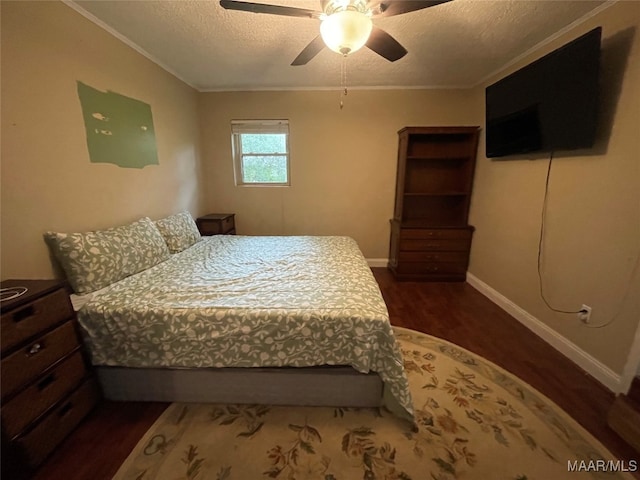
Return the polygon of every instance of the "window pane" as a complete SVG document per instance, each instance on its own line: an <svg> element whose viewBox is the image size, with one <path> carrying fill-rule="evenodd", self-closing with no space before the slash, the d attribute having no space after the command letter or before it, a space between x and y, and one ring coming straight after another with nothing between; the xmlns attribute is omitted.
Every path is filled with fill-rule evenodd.
<svg viewBox="0 0 640 480"><path fill-rule="evenodd" d="M284 156L243 156L243 181L246 183L287 183L287 158Z"/></svg>
<svg viewBox="0 0 640 480"><path fill-rule="evenodd" d="M249 134L243 133L241 136L241 147L243 153L287 153L286 142L286 134Z"/></svg>

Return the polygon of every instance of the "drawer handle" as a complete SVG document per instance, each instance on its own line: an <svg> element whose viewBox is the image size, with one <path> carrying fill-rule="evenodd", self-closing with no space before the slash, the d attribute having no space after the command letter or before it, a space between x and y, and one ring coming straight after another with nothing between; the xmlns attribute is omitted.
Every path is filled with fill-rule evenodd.
<svg viewBox="0 0 640 480"><path fill-rule="evenodd" d="M58 415L60 417L62 417L69 413L70 411L73 407L73 403L72 402L68 402L59 410Z"/></svg>
<svg viewBox="0 0 640 480"><path fill-rule="evenodd" d="M27 356L33 356L40 352L40 351L44 349L44 345L41 343L34 343L29 349L27 353Z"/></svg>
<svg viewBox="0 0 640 480"><path fill-rule="evenodd" d="M36 311L34 305L30 305L13 314L12 319L15 323L21 322L22 321L35 315Z"/></svg>
<svg viewBox="0 0 640 480"><path fill-rule="evenodd" d="M430 272L434 272L438 271L439 268L436 266L431 266L433 267L429 267L428 269Z"/></svg>
<svg viewBox="0 0 640 480"><path fill-rule="evenodd" d="M37 387L39 391L43 391L45 389L56 380L55 375L52 373L47 376L43 379L37 384Z"/></svg>
<svg viewBox="0 0 640 480"><path fill-rule="evenodd" d="M429 248L439 248L441 245L437 243L430 243L426 245L428 249Z"/></svg>

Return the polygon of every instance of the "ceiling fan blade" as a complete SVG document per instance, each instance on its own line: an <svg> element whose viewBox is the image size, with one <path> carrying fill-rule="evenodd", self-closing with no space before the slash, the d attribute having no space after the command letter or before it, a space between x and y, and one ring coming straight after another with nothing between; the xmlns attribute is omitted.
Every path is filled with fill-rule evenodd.
<svg viewBox="0 0 640 480"><path fill-rule="evenodd" d="M406 55L407 51L401 44L385 31L375 26L374 25L372 31L366 44L366 46L379 55L392 62L398 60Z"/></svg>
<svg viewBox="0 0 640 480"><path fill-rule="evenodd" d="M319 34L315 39L310 42L294 60L291 64L293 66L298 66L307 64L311 60L325 47L325 43Z"/></svg>
<svg viewBox="0 0 640 480"><path fill-rule="evenodd" d="M371 8L374 17L384 17L393 16L419 10L434 6L451 1L452 0L387 0L381 2L377 5L372 5Z"/></svg>
<svg viewBox="0 0 640 480"><path fill-rule="evenodd" d="M226 9L244 11L255 13L259 13L307 18L314 18L319 19L323 12L293 7L256 3L234 0L220 0L220 5Z"/></svg>

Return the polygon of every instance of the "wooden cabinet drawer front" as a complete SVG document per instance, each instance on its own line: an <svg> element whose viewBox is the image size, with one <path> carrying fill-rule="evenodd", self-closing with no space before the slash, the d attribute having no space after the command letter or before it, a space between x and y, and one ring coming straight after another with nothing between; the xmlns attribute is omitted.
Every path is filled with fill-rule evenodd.
<svg viewBox="0 0 640 480"><path fill-rule="evenodd" d="M396 268L396 271L401 274L439 275L465 275L467 266L465 262L413 262L407 263L399 262Z"/></svg>
<svg viewBox="0 0 640 480"><path fill-rule="evenodd" d="M449 239L470 240L472 234L472 230L468 229L411 229L402 228L400 234L401 239L422 239L427 240L438 239Z"/></svg>
<svg viewBox="0 0 640 480"><path fill-rule="evenodd" d="M29 464L33 468L40 464L48 455L80 422L91 410L98 400L98 393L94 380L88 380L64 400L30 431L16 440L16 445L23 450Z"/></svg>
<svg viewBox="0 0 640 480"><path fill-rule="evenodd" d="M470 247L470 238L464 239L406 239L400 238L400 251L468 251Z"/></svg>
<svg viewBox="0 0 640 480"><path fill-rule="evenodd" d="M22 386L28 383L44 370L78 346L78 342L73 323L67 322L49 333L32 341L18 351L2 360L1 366L2 398L12 393Z"/></svg>
<svg viewBox="0 0 640 480"><path fill-rule="evenodd" d="M86 374L86 370L82 354L78 351L49 371L3 406L1 412L2 424L11 439L22 431L26 426L46 410L75 388Z"/></svg>
<svg viewBox="0 0 640 480"><path fill-rule="evenodd" d="M234 218L233 216L229 216L222 221L222 233L227 234L231 232L235 227L234 222Z"/></svg>
<svg viewBox="0 0 640 480"><path fill-rule="evenodd" d="M222 233L222 226L220 221L214 220L200 220L198 226L201 234L206 236L215 235Z"/></svg>
<svg viewBox="0 0 640 480"><path fill-rule="evenodd" d="M459 251L461 252L444 252L432 251L428 252L422 251L411 251L409 252L405 251L398 254L398 261L402 263L407 262L438 262L455 263L466 264L468 257L467 252Z"/></svg>
<svg viewBox="0 0 640 480"><path fill-rule="evenodd" d="M222 219L206 219L200 220L198 226L200 231L202 235L206 235L229 234L235 233L235 224L233 215Z"/></svg>
<svg viewBox="0 0 640 480"><path fill-rule="evenodd" d="M66 290L60 289L33 302L2 315L1 320L1 347L3 351L18 344L22 341L37 334L46 329L72 316L73 312Z"/></svg>

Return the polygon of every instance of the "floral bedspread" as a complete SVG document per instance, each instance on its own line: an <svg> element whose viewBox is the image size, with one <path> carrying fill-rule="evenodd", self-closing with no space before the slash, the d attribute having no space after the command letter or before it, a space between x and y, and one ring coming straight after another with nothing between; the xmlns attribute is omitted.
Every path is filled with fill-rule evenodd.
<svg viewBox="0 0 640 480"><path fill-rule="evenodd" d="M93 297L77 313L94 365L138 367L258 367L336 365L350 365L360 372L376 371L384 383L384 403L394 414L413 419L413 409L401 355L389 321L387 309L377 284L355 241L347 237L281 237L209 236L186 250L149 269L119 281Z"/></svg>

